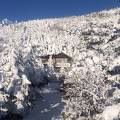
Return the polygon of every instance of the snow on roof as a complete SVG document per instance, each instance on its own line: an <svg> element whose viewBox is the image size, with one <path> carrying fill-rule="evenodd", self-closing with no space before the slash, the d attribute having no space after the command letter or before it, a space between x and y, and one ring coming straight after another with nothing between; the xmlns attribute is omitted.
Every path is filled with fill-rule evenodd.
<svg viewBox="0 0 120 120"><path fill-rule="evenodd" d="M44 55L40 56L40 58L49 59L49 56L52 55L52 58L66 58L71 59L73 58L68 55L62 52L57 54L52 54Z"/></svg>

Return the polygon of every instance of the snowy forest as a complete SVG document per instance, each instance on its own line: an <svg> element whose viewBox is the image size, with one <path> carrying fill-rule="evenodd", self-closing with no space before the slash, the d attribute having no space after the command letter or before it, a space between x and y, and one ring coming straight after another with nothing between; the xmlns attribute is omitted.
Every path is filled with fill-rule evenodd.
<svg viewBox="0 0 120 120"><path fill-rule="evenodd" d="M44 89L44 84L62 79L59 90L62 93L60 101L64 104L62 109L60 110L59 117L54 116L48 119L39 118L35 120L120 120L120 8L115 8L117 9L106 10L99 12L95 12L87 15L62 18L51 19L35 20L24 22L13 22L6 19L0 22L0 89L0 120L22 120L24 115L29 113L33 106L34 108L34 102L37 98L42 96L41 88ZM62 52L68 55L73 59L71 67L67 72L62 73L58 75L54 70L50 68L44 69L41 64L42 64L39 56L44 55L61 53ZM13 117L12 119L7 117L13 114L20 118ZM39 107L43 107L40 101ZM47 97L48 101L51 94Z"/></svg>

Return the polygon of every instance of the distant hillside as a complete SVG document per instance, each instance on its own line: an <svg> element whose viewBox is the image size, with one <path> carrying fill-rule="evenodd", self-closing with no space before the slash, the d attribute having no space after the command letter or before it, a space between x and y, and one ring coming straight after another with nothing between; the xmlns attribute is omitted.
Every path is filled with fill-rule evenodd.
<svg viewBox="0 0 120 120"><path fill-rule="evenodd" d="M13 23L7 20L0 23L0 57L1 55L0 64L0 77L1 75L0 83L1 88L5 88L0 94L0 105L2 106L4 103L3 95L11 95L15 96L18 101L14 104L18 104L17 108L24 107L23 103L19 101L19 97L17 91L22 97L21 98L24 102L24 97L28 95L27 93L23 95L23 91L27 92L29 88L28 81L32 82L30 74L34 74L34 77L32 79L39 79L39 74L35 70L39 69L41 64L39 60L39 55L46 54L63 52L69 55L74 58L73 64L73 68L80 66L82 66L85 68L89 68L89 71L96 71L100 72L98 76L102 74L103 70L106 75L107 73L112 74L111 72L114 67L120 65L119 57L120 53L120 8L115 8L117 9L105 10L103 11L81 16L76 16L64 18L36 20L24 22L17 23ZM18 89L22 85L18 82L21 80L22 82L27 79L27 87ZM107 70L105 72L103 69L103 67ZM114 77L110 79L115 79ZM97 72L95 75L97 76ZM37 74L37 78L35 77ZM17 83L17 88L16 86Z"/></svg>

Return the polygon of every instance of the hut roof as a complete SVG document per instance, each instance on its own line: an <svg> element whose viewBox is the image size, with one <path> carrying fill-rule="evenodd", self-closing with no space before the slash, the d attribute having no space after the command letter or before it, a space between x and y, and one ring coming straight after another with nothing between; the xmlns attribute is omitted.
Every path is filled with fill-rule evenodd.
<svg viewBox="0 0 120 120"><path fill-rule="evenodd" d="M73 59L71 57L66 54L62 52L61 53L55 54L52 55L52 58L64 58Z"/></svg>
<svg viewBox="0 0 120 120"><path fill-rule="evenodd" d="M41 58L46 59L50 59L49 58L50 55L43 55L41 56L39 57Z"/></svg>
<svg viewBox="0 0 120 120"><path fill-rule="evenodd" d="M61 53L55 54L51 54L52 56L52 58L66 58L71 59L73 58L68 55L62 52ZM50 55L44 55L40 56L40 58L47 59L49 59Z"/></svg>

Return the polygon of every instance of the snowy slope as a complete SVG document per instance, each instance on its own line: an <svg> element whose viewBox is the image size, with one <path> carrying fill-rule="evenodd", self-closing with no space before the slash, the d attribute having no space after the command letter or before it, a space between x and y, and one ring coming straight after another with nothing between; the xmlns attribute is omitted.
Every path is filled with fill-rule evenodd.
<svg viewBox="0 0 120 120"><path fill-rule="evenodd" d="M23 110L25 106L26 102L24 103L25 96L28 96L29 86L33 80L40 81L42 80L41 75L43 72L41 69L41 63L39 59L39 55L46 54L64 52L74 58L73 67L71 74L75 71L81 72L82 70L84 75L86 75L87 71L94 73L92 77L96 79L95 76L99 76L98 80L103 78L105 76L111 80L119 79L119 71L117 75L113 69L120 64L119 60L120 50L120 8L115 8L117 9L106 10L99 12L90 14L83 16L76 16L65 18L50 19L40 20L26 21L28 22L13 23L9 21L1 22L0 27L0 57L1 55L0 64L0 85L2 89L0 95L0 100L1 98L0 105L2 106L4 102L3 95L9 96L11 95L15 96L16 101L14 109L18 109ZM10 99L5 96L6 102ZM111 76L114 72L116 76ZM108 71L109 75L105 72Z"/></svg>

